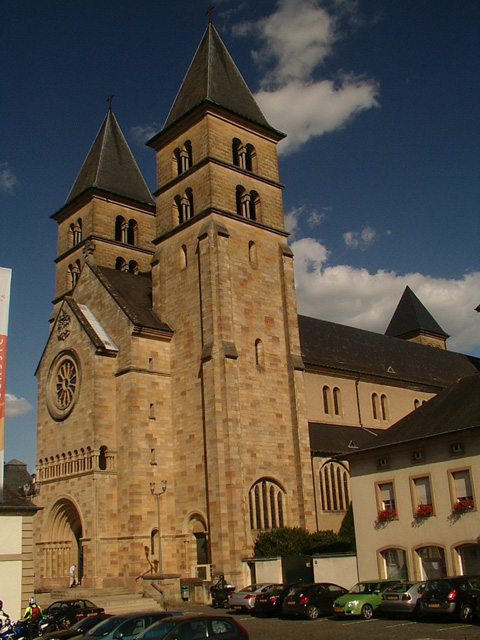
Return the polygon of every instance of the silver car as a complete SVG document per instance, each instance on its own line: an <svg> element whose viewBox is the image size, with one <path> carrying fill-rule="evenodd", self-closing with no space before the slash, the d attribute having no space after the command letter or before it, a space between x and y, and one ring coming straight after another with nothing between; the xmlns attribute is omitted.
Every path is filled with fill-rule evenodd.
<svg viewBox="0 0 480 640"><path fill-rule="evenodd" d="M419 600L425 588L425 581L421 582L403 582L388 588L382 593L382 599L380 605L380 612L387 616L400 615L417 615L419 610Z"/></svg>
<svg viewBox="0 0 480 640"><path fill-rule="evenodd" d="M233 593L230 599L229 604L230 608L239 611L254 611L255 600L256 596L270 589L275 584L271 583L263 583L261 584L253 584L243 588L240 590Z"/></svg>

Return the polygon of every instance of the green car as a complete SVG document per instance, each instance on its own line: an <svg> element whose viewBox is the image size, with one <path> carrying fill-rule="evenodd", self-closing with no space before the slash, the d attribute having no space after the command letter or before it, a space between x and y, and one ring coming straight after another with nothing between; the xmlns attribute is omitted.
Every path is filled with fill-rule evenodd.
<svg viewBox="0 0 480 640"><path fill-rule="evenodd" d="M333 605L333 612L335 616L360 616L365 619L371 619L381 602L381 594L387 588L402 582L402 580L396 579L385 579L360 582L350 589L348 593L336 599Z"/></svg>

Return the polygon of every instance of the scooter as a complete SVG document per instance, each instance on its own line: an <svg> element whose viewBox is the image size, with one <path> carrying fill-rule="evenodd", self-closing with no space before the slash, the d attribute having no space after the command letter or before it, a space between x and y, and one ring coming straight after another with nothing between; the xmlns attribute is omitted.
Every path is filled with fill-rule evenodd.
<svg viewBox="0 0 480 640"><path fill-rule="evenodd" d="M235 585L227 584L223 587L212 587L211 590L212 600L212 604L213 608L222 608L229 609L229 601L236 588Z"/></svg>

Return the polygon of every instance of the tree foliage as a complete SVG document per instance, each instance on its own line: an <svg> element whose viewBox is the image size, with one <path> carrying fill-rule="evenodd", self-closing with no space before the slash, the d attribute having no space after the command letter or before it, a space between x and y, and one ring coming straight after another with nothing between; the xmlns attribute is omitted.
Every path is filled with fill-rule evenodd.
<svg viewBox="0 0 480 640"><path fill-rule="evenodd" d="M331 530L322 531L311 533L299 527L285 527L263 532L258 535L254 547L254 557L281 557L300 554L307 555L322 553L348 552L354 550L354 532L352 537L352 529L347 522L343 532L335 533ZM342 528L345 523L346 515Z"/></svg>

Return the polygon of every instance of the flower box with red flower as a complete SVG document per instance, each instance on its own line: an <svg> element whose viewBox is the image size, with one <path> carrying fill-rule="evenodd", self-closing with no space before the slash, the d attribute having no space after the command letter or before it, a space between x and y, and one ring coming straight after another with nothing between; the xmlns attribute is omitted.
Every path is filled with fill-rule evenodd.
<svg viewBox="0 0 480 640"><path fill-rule="evenodd" d="M418 519L423 519L428 518L434 515L433 505L429 504L419 504L416 510L415 514L415 518Z"/></svg>
<svg viewBox="0 0 480 640"><path fill-rule="evenodd" d="M380 522L389 522L398 518L397 512L395 509L387 508L382 510L378 511L377 517L377 521Z"/></svg>
<svg viewBox="0 0 480 640"><path fill-rule="evenodd" d="M468 497L463 498L458 498L456 502L452 505L452 514L456 515L460 515L473 510L475 506L473 499Z"/></svg>

